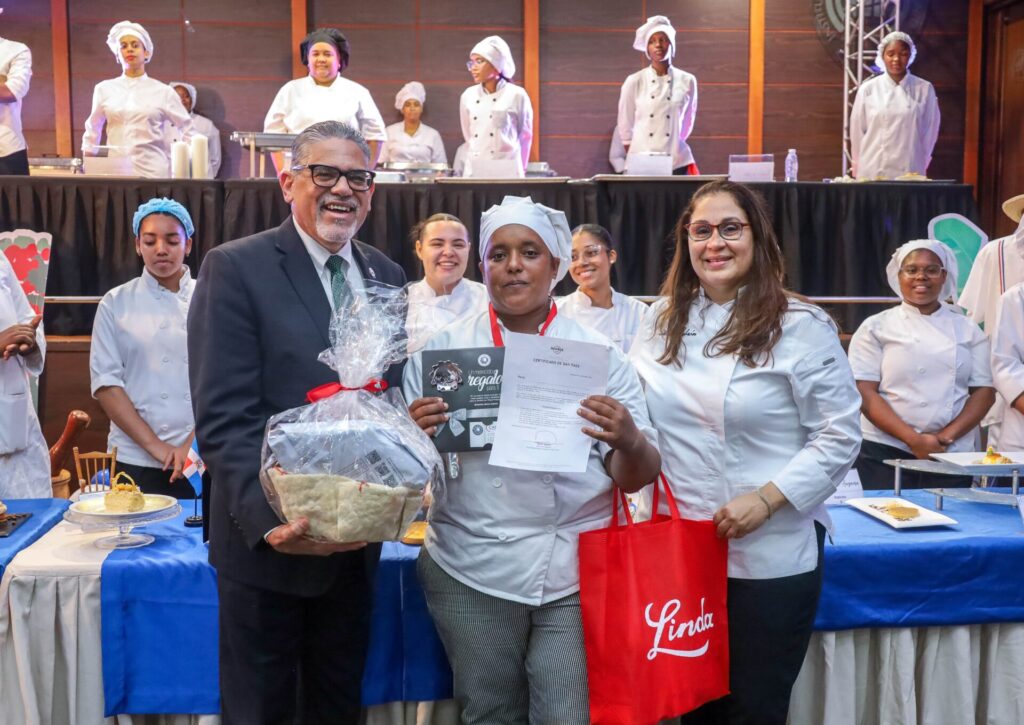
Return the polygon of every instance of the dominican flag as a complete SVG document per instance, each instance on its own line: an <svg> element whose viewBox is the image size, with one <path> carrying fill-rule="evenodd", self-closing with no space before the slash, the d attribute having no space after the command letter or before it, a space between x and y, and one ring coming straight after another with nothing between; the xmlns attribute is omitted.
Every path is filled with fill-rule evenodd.
<svg viewBox="0 0 1024 725"><path fill-rule="evenodd" d="M194 490L197 497L201 495L203 487L202 481L202 477L206 467L199 454L197 442L194 437L190 449L187 455L183 472L184 476L188 479Z"/></svg>

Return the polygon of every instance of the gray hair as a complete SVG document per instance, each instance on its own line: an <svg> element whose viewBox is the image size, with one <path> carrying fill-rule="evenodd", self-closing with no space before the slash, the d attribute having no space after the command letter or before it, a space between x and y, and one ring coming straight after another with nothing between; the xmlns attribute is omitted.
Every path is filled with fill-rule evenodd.
<svg viewBox="0 0 1024 725"><path fill-rule="evenodd" d="M291 149L293 165L304 165L308 159L311 146L317 143L331 139L339 139L351 141L357 145L363 154L368 166L370 159L370 148L363 135L355 128L339 121L329 120L312 124L304 130L294 139Z"/></svg>

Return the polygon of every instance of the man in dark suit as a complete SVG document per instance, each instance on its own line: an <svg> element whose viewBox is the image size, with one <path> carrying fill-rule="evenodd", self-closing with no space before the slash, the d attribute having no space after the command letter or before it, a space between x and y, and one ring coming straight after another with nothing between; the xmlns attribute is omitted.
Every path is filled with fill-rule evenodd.
<svg viewBox="0 0 1024 725"><path fill-rule="evenodd" d="M220 674L224 725L274 723L356 723L359 717L361 680L368 635L371 575L380 546L326 544L306 538L306 519L283 525L267 502L258 477L265 426L271 415L305 404L308 390L337 380L337 374L316 358L329 344L330 314L372 284L404 285L404 271L376 249L352 238L369 212L373 188L368 146L356 129L330 120L310 127L295 139L291 168L280 173L280 185L293 213L280 227L215 247L204 258L191 305L188 323L189 371L199 447L211 474L210 561L217 570L220 605Z"/></svg>

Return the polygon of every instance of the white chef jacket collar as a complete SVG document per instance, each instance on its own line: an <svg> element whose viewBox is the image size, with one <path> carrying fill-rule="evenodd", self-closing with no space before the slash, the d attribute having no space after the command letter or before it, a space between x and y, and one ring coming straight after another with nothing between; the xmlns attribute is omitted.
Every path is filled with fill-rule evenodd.
<svg viewBox="0 0 1024 725"><path fill-rule="evenodd" d="M183 263L181 276L179 280L179 289L177 293L174 293L162 286L156 278L144 267L141 276L146 289L155 295L165 292L179 295L177 296L187 295L188 291L192 284L192 280L189 266Z"/></svg>
<svg viewBox="0 0 1024 725"><path fill-rule="evenodd" d="M483 83L479 84L481 91L486 95L492 95L497 93L503 89L508 83L504 78L499 78L496 85L494 93L488 92Z"/></svg>
<svg viewBox="0 0 1024 725"><path fill-rule="evenodd" d="M940 301L940 307L933 313L926 315L917 307L903 300L899 307L901 314L908 317L916 317L920 318L941 316L947 313L952 312L952 308L947 304Z"/></svg>
<svg viewBox="0 0 1024 725"><path fill-rule="evenodd" d="M509 331L500 316L496 312L495 318L499 327L503 330L507 332ZM537 331L539 334L547 322L546 319L537 326ZM556 304L554 297L549 297L549 313L552 305ZM561 315L555 318L557 320Z"/></svg>

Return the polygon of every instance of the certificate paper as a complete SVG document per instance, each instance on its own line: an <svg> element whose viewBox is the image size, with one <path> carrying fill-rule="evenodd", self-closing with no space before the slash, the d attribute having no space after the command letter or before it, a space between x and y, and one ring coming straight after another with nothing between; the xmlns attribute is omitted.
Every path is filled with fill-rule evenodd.
<svg viewBox="0 0 1024 725"><path fill-rule="evenodd" d="M495 427L502 384L502 370L505 350L499 347L439 350L426 350L422 351L423 385L423 397L441 397L448 405L449 421L440 427L433 440L438 450L443 453L453 452L478 451L490 448L495 436Z"/></svg>
<svg viewBox="0 0 1024 725"><path fill-rule="evenodd" d="M498 419L489 465L536 471L585 472L593 440L580 431L590 424L577 414L582 399L590 395L606 394L609 365L609 349L602 345L536 335L509 333L505 335L506 349Z"/></svg>

